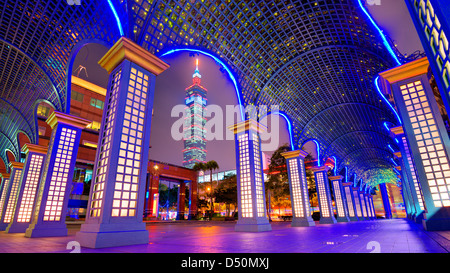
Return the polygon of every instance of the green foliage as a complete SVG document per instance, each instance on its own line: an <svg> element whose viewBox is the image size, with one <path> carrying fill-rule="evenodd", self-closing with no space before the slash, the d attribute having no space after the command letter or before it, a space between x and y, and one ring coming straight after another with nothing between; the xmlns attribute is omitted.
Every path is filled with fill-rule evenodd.
<svg viewBox="0 0 450 273"><path fill-rule="evenodd" d="M375 169L370 169L365 172L362 176L363 181L373 187L374 187L379 184L384 183L388 183L397 184L397 175L392 169L384 168L373 168Z"/></svg>

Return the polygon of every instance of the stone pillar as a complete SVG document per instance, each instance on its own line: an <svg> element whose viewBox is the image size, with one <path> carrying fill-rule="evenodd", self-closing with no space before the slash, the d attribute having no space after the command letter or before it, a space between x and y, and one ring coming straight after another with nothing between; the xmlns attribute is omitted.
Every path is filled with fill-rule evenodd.
<svg viewBox="0 0 450 273"><path fill-rule="evenodd" d="M429 63L426 57L417 60L381 73L380 76L386 89L391 90L400 116L403 122L403 126L420 183L422 191L425 211L422 222L425 229L430 230L450 230L450 167L449 162L450 142L440 110L443 105L438 105L428 78Z"/></svg>
<svg viewBox="0 0 450 273"><path fill-rule="evenodd" d="M0 230L3 231L6 229L13 217L17 195L21 182L21 177L24 165L23 163L17 162L9 162L9 166L11 170L10 182L4 190L5 191L5 195L3 200L2 209L0 213Z"/></svg>
<svg viewBox="0 0 450 273"><path fill-rule="evenodd" d="M75 164L79 145L81 132L91 121L55 111L46 120L48 125L52 128L52 132L42 174L40 180L31 222L25 233L25 237L40 237L63 236L67 236L67 230L65 220Z"/></svg>
<svg viewBox="0 0 450 273"><path fill-rule="evenodd" d="M311 169L314 173L315 177L315 181L320 211L320 217L319 224L333 224L337 222L334 216L334 212L333 210L330 190L328 180L327 172L330 168L327 166L322 166L318 167L314 167Z"/></svg>
<svg viewBox="0 0 450 273"><path fill-rule="evenodd" d="M177 211L177 215L176 220L184 220L185 206L185 199L186 193L185 195L186 186L185 182L180 182L180 184L178 188L178 194Z"/></svg>
<svg viewBox="0 0 450 273"><path fill-rule="evenodd" d="M356 206L353 195L353 191L352 189L353 183L347 181L342 183L343 190L344 194L347 204L349 220L352 221L358 221L358 218L356 210Z"/></svg>
<svg viewBox="0 0 450 273"><path fill-rule="evenodd" d="M296 150L282 153L282 156L286 158L289 182L290 193L293 219L292 220L291 226L296 227L315 226L315 223L311 216L311 212L307 182L306 178L304 158L306 157L308 153L302 150Z"/></svg>
<svg viewBox="0 0 450 273"><path fill-rule="evenodd" d="M373 216L370 201L369 203L369 199L368 195L370 194L365 193L364 195L366 206L367 213L368 217L369 220L373 220L374 217Z"/></svg>
<svg viewBox="0 0 450 273"><path fill-rule="evenodd" d="M346 199L346 195L342 183L344 177L339 175L340 176L330 176L329 178L332 184L335 200L337 211L337 222L348 222L350 221L349 217L348 204Z"/></svg>
<svg viewBox="0 0 450 273"><path fill-rule="evenodd" d="M102 67L106 69L109 74L109 79L102 122L102 128L100 132L86 219L80 230L76 235L76 239L83 247L97 248L139 244L147 244L149 239L143 218L143 209L145 200L146 180L154 90L156 76L166 70L169 66L155 56L125 37L121 37L99 62Z"/></svg>
<svg viewBox="0 0 450 273"><path fill-rule="evenodd" d="M24 233L30 224L39 184L39 181L41 176L44 163L47 152L47 147L27 143L22 147L22 151L26 154L26 158L22 175L22 180L18 190L16 203L12 219L6 229L6 233Z"/></svg>
<svg viewBox="0 0 450 273"><path fill-rule="evenodd" d="M423 214L425 211L425 205L423 197L422 187L422 183L418 175L415 163L415 157L412 155L408 139L406 135L402 126L398 126L390 129L392 136L400 138L400 150L402 157L403 164L405 168L406 180L404 180L409 194L409 196L412 200L412 202L414 213L411 218L418 223L421 223L423 218Z"/></svg>
<svg viewBox="0 0 450 273"><path fill-rule="evenodd" d="M370 208L372 212L373 218L373 219L377 219L377 218L374 206L373 200L373 196L370 194L369 193L369 198Z"/></svg>
<svg viewBox="0 0 450 273"><path fill-rule="evenodd" d="M228 128L234 132L235 136L237 175L238 203L239 218L235 227L235 231L241 232L255 232L268 231L273 230L266 214L266 207L262 163L262 159L260 133L265 129L256 120L250 119L233 125Z"/></svg>
<svg viewBox="0 0 450 273"><path fill-rule="evenodd" d="M387 219L391 219L392 217L391 205L390 204L388 192L385 183L380 183L382 184L379 184L382 201L385 212L385 218Z"/></svg>

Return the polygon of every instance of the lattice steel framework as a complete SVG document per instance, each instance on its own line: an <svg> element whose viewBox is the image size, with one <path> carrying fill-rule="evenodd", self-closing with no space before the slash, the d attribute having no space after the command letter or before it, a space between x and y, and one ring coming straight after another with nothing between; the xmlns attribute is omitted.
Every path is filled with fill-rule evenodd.
<svg viewBox="0 0 450 273"><path fill-rule="evenodd" d="M37 134L33 103L40 99L45 99L54 105L57 110L69 112L70 106L70 88L66 87L71 58L82 43L100 40L109 45L115 42L122 33L152 53L158 56L174 48L187 47L205 50L217 56L229 66L237 78L243 103L259 105L280 105L280 109L290 117L293 127L293 138L296 146L312 138L319 141L323 161L329 156L337 157L341 167L345 165L360 171L369 167L377 166L390 156L387 145L396 146L387 137L387 132L383 126L384 122L397 123L395 116L376 91L373 81L378 73L396 65L398 61L389 53L378 32L361 8L359 0L238 1L222 0L191 1L185 0L121 0L81 1L81 5L69 5L64 1L14 1L0 0L0 94L3 102L17 110L18 115L11 125L1 127L0 144L2 148L9 147L18 153L18 145L13 135L19 130L27 132L35 143Z"/></svg>

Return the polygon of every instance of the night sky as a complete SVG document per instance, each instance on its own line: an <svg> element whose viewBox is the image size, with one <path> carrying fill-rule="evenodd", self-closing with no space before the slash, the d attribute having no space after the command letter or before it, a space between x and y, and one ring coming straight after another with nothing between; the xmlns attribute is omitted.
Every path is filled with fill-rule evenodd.
<svg viewBox="0 0 450 273"><path fill-rule="evenodd" d="M192 84L192 77L195 67L195 58L199 58L199 70L202 77L202 84L208 91L208 105L215 104L225 110L225 105L237 105L237 99L233 84L226 74L222 73L218 64L210 58L203 55L192 57L187 52L170 54L162 59L172 66L157 77L154 101L154 112L151 131L151 146L149 158L177 165L182 165L182 157L183 141L174 141L171 136L171 126L180 117L171 117L172 108L178 104L184 104L185 88ZM403 0L381 0L381 5L368 6L369 11L378 24L397 44L400 52L410 54L417 50L423 51L422 47ZM73 66L73 74L98 85L106 88L108 75L96 62L106 53L107 49L101 45L91 44L81 49L77 56ZM207 142L207 160L214 160L218 162L221 171L235 169L235 156L234 141L228 140L217 140ZM285 119L280 119L280 134L279 144L288 143L289 139ZM78 69L80 65L87 67L87 73ZM228 124L223 124L223 131L225 132ZM273 151L264 151L269 156Z"/></svg>

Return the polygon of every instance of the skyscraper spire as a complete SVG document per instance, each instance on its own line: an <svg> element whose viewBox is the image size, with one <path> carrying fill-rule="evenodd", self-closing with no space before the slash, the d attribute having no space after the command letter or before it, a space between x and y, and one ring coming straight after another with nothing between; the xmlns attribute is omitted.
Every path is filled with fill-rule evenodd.
<svg viewBox="0 0 450 273"><path fill-rule="evenodd" d="M198 59L196 59L196 68L193 75L193 83L199 85L200 85L201 80L201 76L198 69Z"/></svg>

